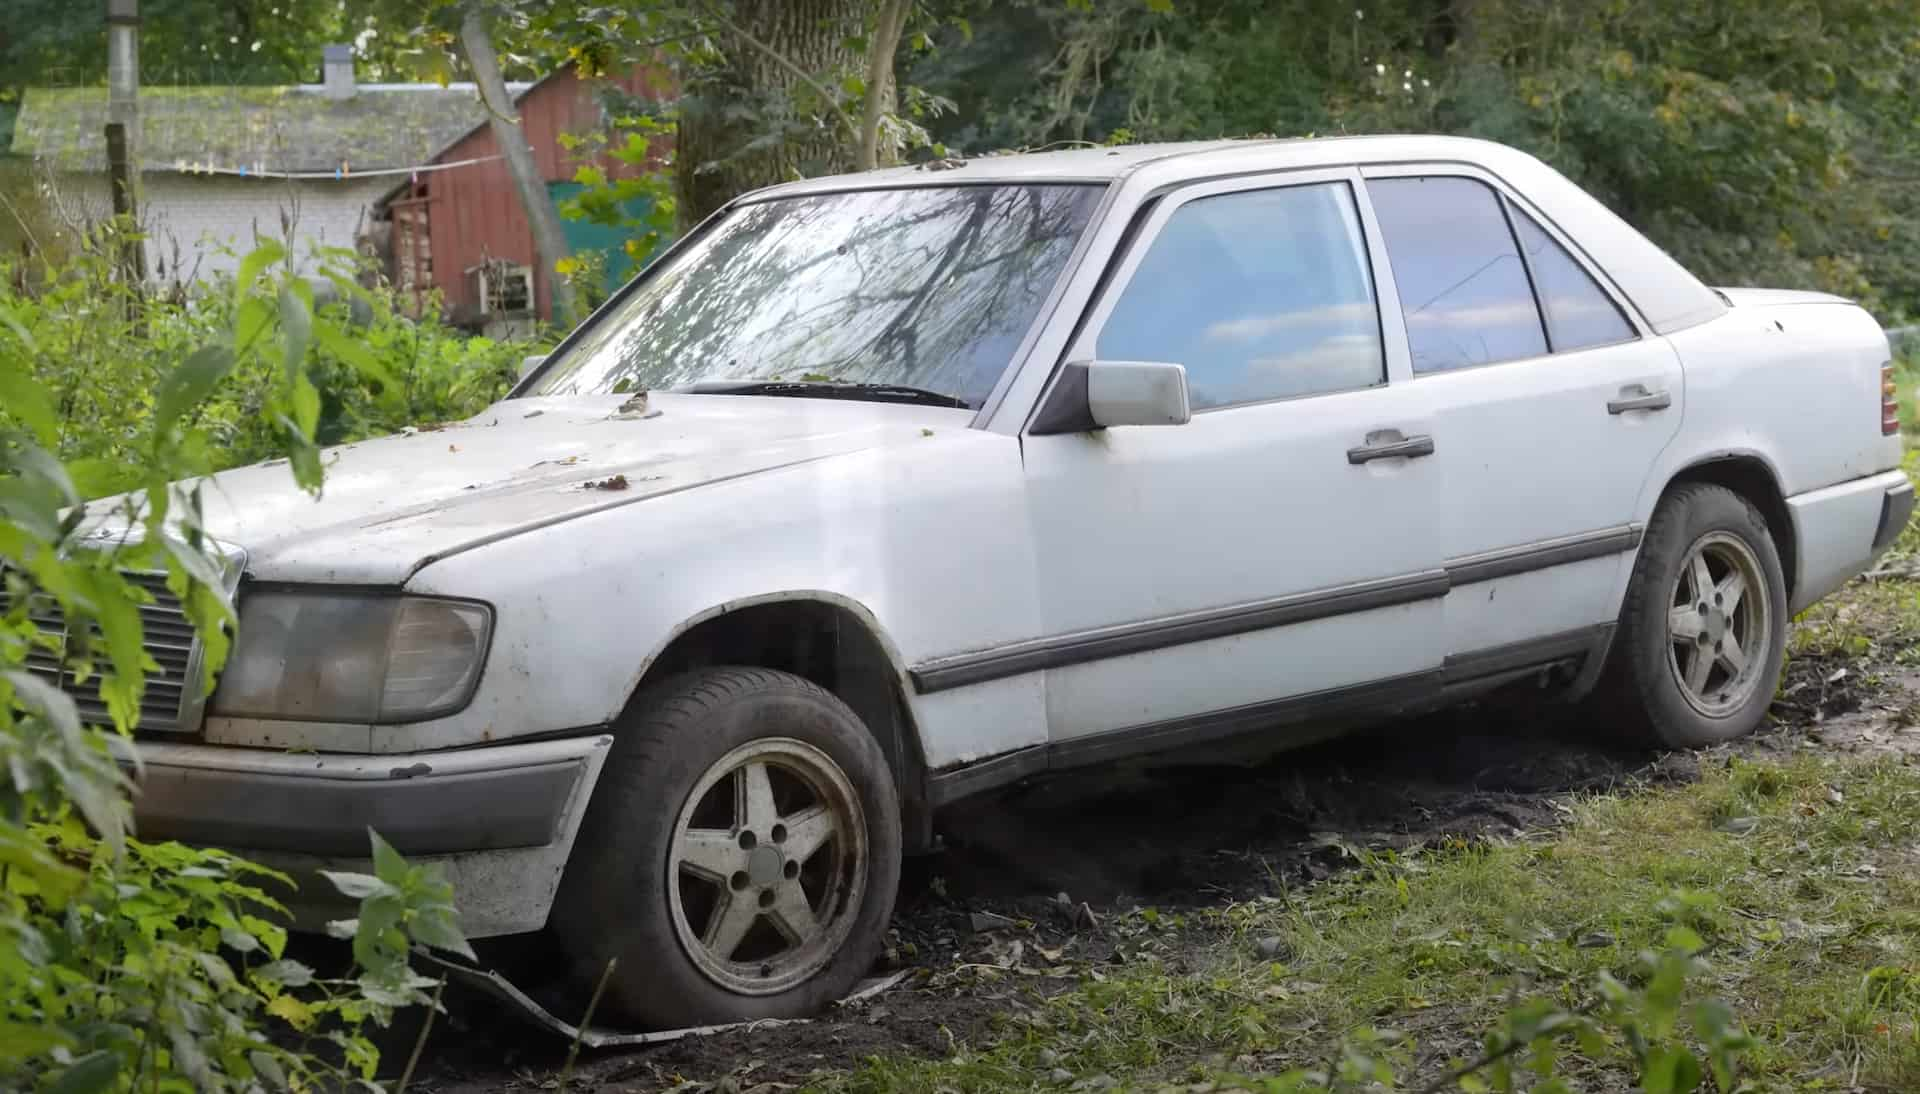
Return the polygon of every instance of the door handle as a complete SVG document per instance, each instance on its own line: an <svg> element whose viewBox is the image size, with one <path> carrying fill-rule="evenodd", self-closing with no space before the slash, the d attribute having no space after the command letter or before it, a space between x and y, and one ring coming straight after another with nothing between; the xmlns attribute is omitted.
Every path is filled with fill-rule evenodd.
<svg viewBox="0 0 1920 1094"><path fill-rule="evenodd" d="M1670 393L1665 390L1650 392L1642 385L1631 385L1620 390L1620 398L1612 399L1606 404L1609 415L1618 415L1636 410L1653 411L1663 410L1670 407L1672 402Z"/></svg>
<svg viewBox="0 0 1920 1094"><path fill-rule="evenodd" d="M1368 435L1366 444L1348 449L1347 456L1349 464L1360 465L1374 460L1396 458L1418 458L1431 455L1435 452L1435 443L1430 435L1403 436L1397 431L1382 431Z"/></svg>

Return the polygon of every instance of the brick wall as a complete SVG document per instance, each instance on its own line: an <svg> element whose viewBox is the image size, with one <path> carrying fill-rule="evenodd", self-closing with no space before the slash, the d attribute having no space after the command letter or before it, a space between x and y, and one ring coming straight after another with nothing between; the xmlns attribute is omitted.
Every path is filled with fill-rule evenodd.
<svg viewBox="0 0 1920 1094"><path fill-rule="evenodd" d="M373 203L395 183L391 178L333 181L293 181L155 173L143 177L141 218L147 234L148 270L157 277L163 270L169 280L233 271L258 236L282 237L283 215L294 222L294 251L300 268L311 269L310 251L313 245L352 249L356 232L365 228ZM111 210L105 176L68 175L60 180L57 204L71 218L101 218Z"/></svg>

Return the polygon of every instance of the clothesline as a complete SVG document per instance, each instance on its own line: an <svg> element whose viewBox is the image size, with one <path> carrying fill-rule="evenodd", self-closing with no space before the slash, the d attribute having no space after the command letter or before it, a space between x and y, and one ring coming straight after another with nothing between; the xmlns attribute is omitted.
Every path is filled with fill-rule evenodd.
<svg viewBox="0 0 1920 1094"><path fill-rule="evenodd" d="M190 162L183 159L176 160L172 166L175 171L186 174L221 175L293 180L340 180L408 175L417 176L421 174L474 165L504 159L501 154L438 164L363 170L353 170L350 164L344 163L330 171L305 171L301 172L277 171L248 166L230 167Z"/></svg>

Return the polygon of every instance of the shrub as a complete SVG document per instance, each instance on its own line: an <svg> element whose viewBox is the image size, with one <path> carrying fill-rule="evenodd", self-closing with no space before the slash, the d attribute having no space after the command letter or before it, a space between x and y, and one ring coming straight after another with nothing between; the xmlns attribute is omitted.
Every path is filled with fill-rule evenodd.
<svg viewBox="0 0 1920 1094"><path fill-rule="evenodd" d="M52 453L70 466L83 496L100 496L136 486L144 441L152 431L156 394L164 378L194 350L226 338L233 344L235 362L223 382L192 410L191 427L181 437L179 474L201 474L282 455L286 425L269 411L286 373L282 350L262 341L283 305L230 277L216 277L163 294L136 294L114 278L109 228L90 238L75 256L59 265L23 271L0 258L0 306L38 350L28 369L53 400L56 432ZM319 400L312 438L318 446L346 443L413 425L470 417L495 401L513 384L519 360L534 348L468 335L434 318L411 319L397 293L358 284L350 251L323 253L327 264L319 297L298 277L284 281L312 310L313 334L301 348L302 374ZM248 261L276 265L286 256L278 243L266 240Z"/></svg>
<svg viewBox="0 0 1920 1094"><path fill-rule="evenodd" d="M0 768L0 1037L0 1088L74 1091L316 1089L371 1082L380 1057L367 1033L401 1007L432 1003L406 957L416 941L468 953L450 904L450 885L370 836L374 875L331 874L332 884L361 902L361 917L335 926L354 941L355 974L330 981L284 956L286 917L273 892L288 879L227 853L130 838L129 777L122 772L151 661L142 649L141 605L152 598L128 571L160 572L203 640L206 688L225 656L233 613L221 571L200 524L198 472L276 451L287 454L297 483L317 492L328 400L342 436L417 414L454 414L490 398L509 375L483 346L477 366L458 351L472 344L430 325L408 333L415 356L400 367L380 356L404 321L336 269L331 275L369 317L356 329L345 303L315 309L312 286L295 276L276 243L247 255L236 278L214 292L183 299L142 301L112 279L104 246L91 246L32 297L0 289ZM73 699L28 668L57 662L98 693L106 724L88 724ZM82 482L91 495L126 486L122 496L82 506Z"/></svg>

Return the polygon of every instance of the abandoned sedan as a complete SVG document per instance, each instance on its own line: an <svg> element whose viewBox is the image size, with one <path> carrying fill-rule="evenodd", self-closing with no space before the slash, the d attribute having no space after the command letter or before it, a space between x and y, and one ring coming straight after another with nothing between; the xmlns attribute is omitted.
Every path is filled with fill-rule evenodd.
<svg viewBox="0 0 1920 1094"><path fill-rule="evenodd" d="M294 870L355 867L370 825L405 853L444 864L473 935L553 930L587 984L617 956L606 998L630 1022L668 1026L808 1012L845 992L876 960L905 854L928 846L941 805L1049 771L1234 739L1277 749L1357 720L1436 706L1515 680L1544 681L1616 712L1610 724L1668 746L1718 742L1756 727L1770 702L1791 616L1871 564L1913 507L1886 376L1888 341L1865 311L1829 295L1709 288L1552 169L1507 147L1450 138L1389 137L1070 150L797 182L740 197L653 264L482 415L455 426L347 446L329 455L325 496L310 500L275 466L226 472L206 491L208 528L234 551L239 620L232 659L204 705L176 679L151 685L143 730L142 833L233 847ZM160 606L152 654L178 678L194 655ZM310 884L306 923L331 913Z"/></svg>

